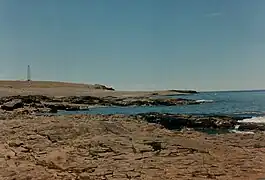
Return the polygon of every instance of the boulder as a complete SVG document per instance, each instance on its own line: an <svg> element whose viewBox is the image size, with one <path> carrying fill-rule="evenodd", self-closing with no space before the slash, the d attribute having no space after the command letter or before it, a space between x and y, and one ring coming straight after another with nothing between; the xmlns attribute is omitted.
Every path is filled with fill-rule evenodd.
<svg viewBox="0 0 265 180"><path fill-rule="evenodd" d="M1 109L8 111L13 111L15 109L22 108L23 106L22 100L20 99L12 99L14 100L4 103L1 107Z"/></svg>

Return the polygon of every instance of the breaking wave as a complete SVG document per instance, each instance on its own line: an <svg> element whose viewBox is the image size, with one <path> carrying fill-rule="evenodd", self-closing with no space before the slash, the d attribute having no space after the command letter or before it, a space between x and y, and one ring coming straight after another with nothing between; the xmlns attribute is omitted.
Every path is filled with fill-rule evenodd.
<svg viewBox="0 0 265 180"><path fill-rule="evenodd" d="M197 103L210 103L215 101L212 100L208 100L202 99L200 100L196 100Z"/></svg>
<svg viewBox="0 0 265 180"><path fill-rule="evenodd" d="M244 134L256 134L254 132L248 131L241 131L235 129L228 131L231 133Z"/></svg>
<svg viewBox="0 0 265 180"><path fill-rule="evenodd" d="M237 122L244 123L265 123L265 117L263 116L261 117L257 117L247 118L239 121Z"/></svg>
<svg viewBox="0 0 265 180"><path fill-rule="evenodd" d="M234 129L228 131L231 133L244 134L256 134L254 132L250 131L242 131L238 130L240 126L241 125L236 125Z"/></svg>

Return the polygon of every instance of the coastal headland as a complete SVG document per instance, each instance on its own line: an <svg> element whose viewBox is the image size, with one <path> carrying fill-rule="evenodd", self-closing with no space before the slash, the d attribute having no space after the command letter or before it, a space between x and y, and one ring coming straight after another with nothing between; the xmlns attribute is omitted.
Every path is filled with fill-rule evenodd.
<svg viewBox="0 0 265 180"><path fill-rule="evenodd" d="M172 90L143 92L117 91L110 87L99 85L90 85L66 83L46 82L2 81L0 85L0 179L7 180L35 179L40 180L96 180L100 179L113 180L159 180L164 179L197 180L208 179L231 180L253 180L265 177L265 138L264 134L265 126L261 124L241 123L239 118L224 116L210 116L204 117L192 115L157 113L152 112L133 115L57 115L57 111L74 111L87 110L94 106L185 106L203 103L192 100L180 98L169 98L168 96L186 93L197 93L193 91L186 91ZM210 130L220 131L232 129L236 126L247 131L251 130L252 133L222 133L210 134L204 132Z"/></svg>
<svg viewBox="0 0 265 180"><path fill-rule="evenodd" d="M118 97L141 97L145 96L164 95L174 95L190 93L196 93L196 91L184 90L171 90L149 91L119 91L114 89L114 88L103 85L97 84L87 84L73 83L65 82L43 81L0 81L0 96L27 95L35 95L58 96L87 96L85 95L100 97L105 97L109 96Z"/></svg>

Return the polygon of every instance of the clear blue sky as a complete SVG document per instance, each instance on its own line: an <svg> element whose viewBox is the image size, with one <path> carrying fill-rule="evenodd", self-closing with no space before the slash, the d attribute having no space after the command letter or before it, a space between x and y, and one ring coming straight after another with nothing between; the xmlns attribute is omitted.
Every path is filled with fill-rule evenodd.
<svg viewBox="0 0 265 180"><path fill-rule="evenodd" d="M114 86L117 89L145 90L154 89L185 89L208 90L245 89L265 89L265 0L0 0L0 79L25 79L27 66L31 64L32 78L36 80L52 80L91 83L100 83Z"/></svg>

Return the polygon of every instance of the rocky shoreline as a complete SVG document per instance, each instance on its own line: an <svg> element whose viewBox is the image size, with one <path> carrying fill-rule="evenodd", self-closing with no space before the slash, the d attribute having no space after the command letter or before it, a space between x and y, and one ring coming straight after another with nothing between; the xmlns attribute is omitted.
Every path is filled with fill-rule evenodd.
<svg viewBox="0 0 265 180"><path fill-rule="evenodd" d="M213 130L217 132L234 132L234 130L246 132L252 132L265 131L265 123L261 123L243 122L243 117L226 116L214 115L207 115L201 116L197 115L177 114L161 113L152 112L148 113L144 113L131 116L145 121L147 122L159 124L166 128L170 130L181 130L184 128L190 128L194 130L207 132Z"/></svg>
<svg viewBox="0 0 265 180"><path fill-rule="evenodd" d="M23 180L27 179L46 180L96 180L100 179L109 180L162 180L166 179L195 180L215 179L222 180L253 180L265 177L265 138L264 134L265 126L261 124L245 123L239 122L243 118L224 116L206 116L158 113L146 113L131 115L44 115L36 116L36 112L56 112L60 110L80 110L80 107L99 105L106 105L113 106L119 104L127 105L148 103L157 103L157 99L117 98L109 97L101 98L88 96L80 97L16 96L0 98L1 109L0 114L0 180ZM213 134L205 133L201 131L214 130L226 130L236 128L243 131L252 131L252 134L217 133ZM183 99L173 100L163 99L160 103L168 105L179 105L195 103Z"/></svg>
<svg viewBox="0 0 265 180"><path fill-rule="evenodd" d="M112 96L106 97L82 96L57 97L52 97L40 95L34 95L22 96L12 96L4 97L0 98L1 110L12 111L19 108L23 108L29 110L39 112L50 112L55 113L59 110L76 111L84 109L87 109L88 106L123 106L121 107L128 106L168 106L185 105L200 104L204 102L199 102L194 100L179 98L171 99L173 98L160 98L138 97L127 97L123 98L111 97Z"/></svg>
<svg viewBox="0 0 265 180"><path fill-rule="evenodd" d="M162 106L169 106L184 105L201 104L202 102L186 99L176 99L164 98L160 99L150 98L122 98L108 97L102 98L90 96L81 96L59 97L52 97L37 95L31 95L29 96L12 96L0 98L0 102L2 113L14 116L24 114L49 113L56 113L60 110L67 111L87 111L92 106ZM206 115L202 116L179 114L157 113L151 112L142 114L132 115L131 117L149 122L150 123L154 123L162 125L166 128L172 130L180 130L184 128L191 128L195 130L201 130L205 131L210 130L220 131L224 132L235 129L241 131L265 131L265 123L243 123L239 121L244 119L240 117L224 116L214 116Z"/></svg>
<svg viewBox="0 0 265 180"><path fill-rule="evenodd" d="M228 134L210 135L187 129L180 131L171 131L156 123L151 123L139 118L120 115L82 115L60 116L37 116L24 114L18 116L10 117L4 120L0 120L0 179L7 180L23 180L27 179L46 180L96 180L100 179L111 180L142 180L164 180L168 179L193 180L211 179L228 180L242 180L262 178L265 174L265 138L263 133L259 132L252 134Z"/></svg>

